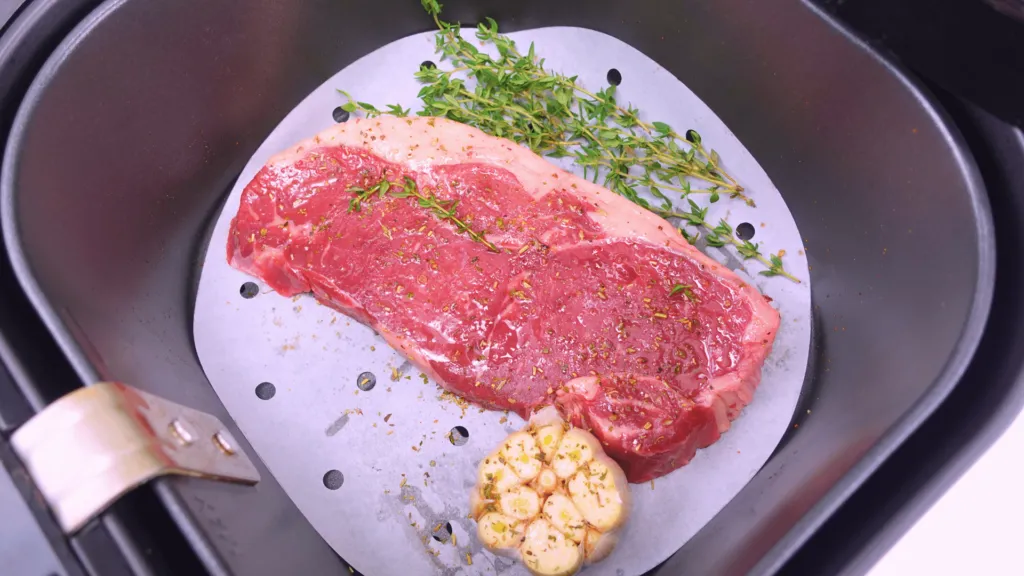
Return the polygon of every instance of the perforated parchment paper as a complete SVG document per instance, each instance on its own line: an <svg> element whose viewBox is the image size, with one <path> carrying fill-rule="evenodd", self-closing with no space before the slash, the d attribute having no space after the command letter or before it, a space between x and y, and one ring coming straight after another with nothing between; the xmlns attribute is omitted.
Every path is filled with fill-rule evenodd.
<svg viewBox="0 0 1024 576"><path fill-rule="evenodd" d="M271 155L332 125L332 111L344 101L335 90L343 88L359 100L380 104L397 102L415 110L420 86L412 76L423 61L434 59L432 34L421 34L386 45L337 73L298 105L267 138L240 175L213 233L197 296L194 324L196 348L209 380L240 427L291 498L329 544L356 569L368 575L423 574L528 574L522 566L484 552L468 514L468 495L479 461L509 433L523 424L520 418L459 403L425 378L370 329L318 303L311 297L283 298L250 277L227 266L225 249L230 220L237 210L242 189ZM587 576L641 575L674 553L747 483L770 455L791 420L805 376L810 336L810 288L801 237L783 198L759 165L716 115L672 74L627 44L597 32L575 28L545 28L510 35L523 47L532 40L550 68L576 74L584 87L603 88L610 67L621 72L618 100L636 105L647 120L663 120L679 130L694 129L721 155L726 169L757 198L756 209L734 200L712 204L708 219L754 224L756 242L771 250L786 249L785 266L804 282L758 276L759 264L750 264L749 277L782 313L782 325L753 402L718 443L700 452L689 465L651 484L633 485L635 509L615 552L604 562L584 569ZM736 269L743 264L727 251L712 249L712 256ZM373 390L360 390L356 383L365 371L376 376ZM239 288L246 282L257 282L258 294L246 299ZM459 446L451 441L461 439L457 426L468 432L468 441Z"/></svg>

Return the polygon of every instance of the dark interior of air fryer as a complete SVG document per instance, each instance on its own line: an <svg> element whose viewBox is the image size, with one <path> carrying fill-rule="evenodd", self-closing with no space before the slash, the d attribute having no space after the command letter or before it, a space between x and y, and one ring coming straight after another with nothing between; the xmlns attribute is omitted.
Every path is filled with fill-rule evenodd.
<svg viewBox="0 0 1024 576"><path fill-rule="evenodd" d="M796 223L807 254L812 310L809 362L787 433L755 476L681 548L649 574L766 573L779 566L903 438L936 406L955 383L976 345L991 292L992 241L981 183L940 113L915 83L806 2L766 3L730 2L450 2L443 17L469 27L492 16L506 33L561 25L598 31L626 43L668 70L715 113L769 176ZM207 245L228 193L251 157L284 117L316 88L361 57L403 37L435 29L419 3L407 0L372 2L239 0L121 0L103 4L70 35L40 73L25 99L8 143L2 180L7 244L21 282L84 381L119 380L166 398L235 421L207 379L197 353L192 320ZM238 428L233 433L260 468L262 480L255 488L180 477L159 480L158 492L210 570L241 574L344 574L350 570L298 508ZM626 85L644 74L609 62ZM364 529L342 514L332 520L354 534ZM327 481L314 476L306 489L328 491ZM425 43L421 60L437 58ZM344 489L326 497L345 499ZM323 462L325 473L340 464Z"/></svg>

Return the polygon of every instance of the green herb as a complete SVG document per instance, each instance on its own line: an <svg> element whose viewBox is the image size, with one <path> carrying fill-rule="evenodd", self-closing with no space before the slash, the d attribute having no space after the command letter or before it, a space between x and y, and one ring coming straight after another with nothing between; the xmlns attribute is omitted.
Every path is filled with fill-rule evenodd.
<svg viewBox="0 0 1024 576"><path fill-rule="evenodd" d="M693 293L691 285L686 284L676 284L671 288L669 296L673 296L678 293L682 292L686 298L695 303L697 302L697 296Z"/></svg>
<svg viewBox="0 0 1024 576"><path fill-rule="evenodd" d="M758 273L769 277L781 276L797 283L801 281L785 270L780 256L771 253L767 258L760 252L759 244L740 240L735 236L732 227L722 219L717 226L713 226L706 220L708 208L702 208L690 199L690 212L684 212L652 210L664 218L680 219L691 225L701 227L708 230L703 239L708 246L717 247L732 245L745 260L754 259L766 266L768 270L764 270ZM680 232L689 243L695 244L699 237L696 233L689 233L681 227Z"/></svg>
<svg viewBox="0 0 1024 576"><path fill-rule="evenodd" d="M371 198L380 191L381 185L378 184L368 189L366 189L359 187L352 187L347 190L356 195L350 199L347 212L360 212L363 202Z"/></svg>
<svg viewBox="0 0 1024 576"><path fill-rule="evenodd" d="M476 232L456 214L457 200L443 201L435 197L432 192L421 190L413 179L407 176L404 180L404 185L392 183L384 178L377 184L367 189L359 187L351 187L347 190L355 195L349 202L348 212L359 212L363 202L371 198L376 194L379 198L388 195L396 199L415 198L419 207L426 209L442 220L450 222L459 232L467 235L472 239L483 244L491 251L500 252L499 248L484 237L484 232Z"/></svg>
<svg viewBox="0 0 1024 576"><path fill-rule="evenodd" d="M780 258L764 258L757 244L737 240L730 229L724 234L723 221L715 227L706 221L706 211L683 213L674 210L668 194L677 194L695 206L689 196L706 194L712 204L723 196L756 205L740 185L723 169L718 152L706 148L699 133L688 129L683 137L667 123L642 121L637 108L617 102L614 86L592 92L579 84L576 76L568 76L544 68L544 60L538 57L532 43L524 55L512 40L498 32L497 22L490 18L477 26L476 37L483 43L492 45L500 56L493 58L462 38L460 24L440 20L441 5L435 0L420 0L439 30L435 37L435 51L451 64L451 68L423 67L414 75L424 84L418 95L422 103L419 116L440 116L476 127L492 135L507 138L550 158L573 157L586 177L667 219L678 219L695 231L680 230L689 243L696 244L703 228L707 245L717 247L732 244L744 259L755 259L769 268L761 274L799 280L784 270ZM382 111L369 104L353 100L346 92L339 91L349 100L342 107L350 112L361 111L370 117L385 113L406 116L410 111L393 104ZM656 199L654 205L639 194L645 189ZM692 187L690 179L705 182L705 187Z"/></svg>
<svg viewBox="0 0 1024 576"><path fill-rule="evenodd" d="M781 276L790 277L783 268L783 264L780 256L771 253L770 258L769 270L760 271L760 274L768 277L777 276Z"/></svg>

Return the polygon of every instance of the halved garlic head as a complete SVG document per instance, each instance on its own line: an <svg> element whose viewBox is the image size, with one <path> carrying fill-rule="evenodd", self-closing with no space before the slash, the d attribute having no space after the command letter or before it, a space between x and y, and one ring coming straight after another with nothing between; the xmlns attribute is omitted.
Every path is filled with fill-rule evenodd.
<svg viewBox="0 0 1024 576"><path fill-rule="evenodd" d="M478 524L478 536L485 546L495 552L518 557L532 574L539 576L570 576L578 572L583 565L599 561L611 553L617 540L616 532L627 520L630 507L630 492L624 473L618 465L606 455L597 439L587 431L573 428L563 421L554 408L546 408L533 416L525 428L508 436L497 449L481 462L476 486L471 496L471 513Z"/></svg>

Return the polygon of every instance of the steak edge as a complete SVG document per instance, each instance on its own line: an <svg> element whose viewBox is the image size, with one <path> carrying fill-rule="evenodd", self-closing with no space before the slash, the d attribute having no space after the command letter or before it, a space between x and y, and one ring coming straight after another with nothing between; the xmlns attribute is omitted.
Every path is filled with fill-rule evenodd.
<svg viewBox="0 0 1024 576"><path fill-rule="evenodd" d="M311 291L319 301L373 328L395 348L447 390L488 408L514 411L523 416L552 403L575 425L592 430L634 483L654 479L688 463L698 449L714 443L752 399L779 325L779 315L754 287L689 244L670 223L613 192L560 169L525 148L462 124L439 118L398 118L387 116L338 124L272 158L245 188L228 236L227 255L230 265L259 278L284 297ZM388 194L371 194L354 207L352 187L368 189L384 180L401 187L409 178L420 194L440 202L458 221L439 217L430 204ZM486 244L471 237L466 228L486 239Z"/></svg>

